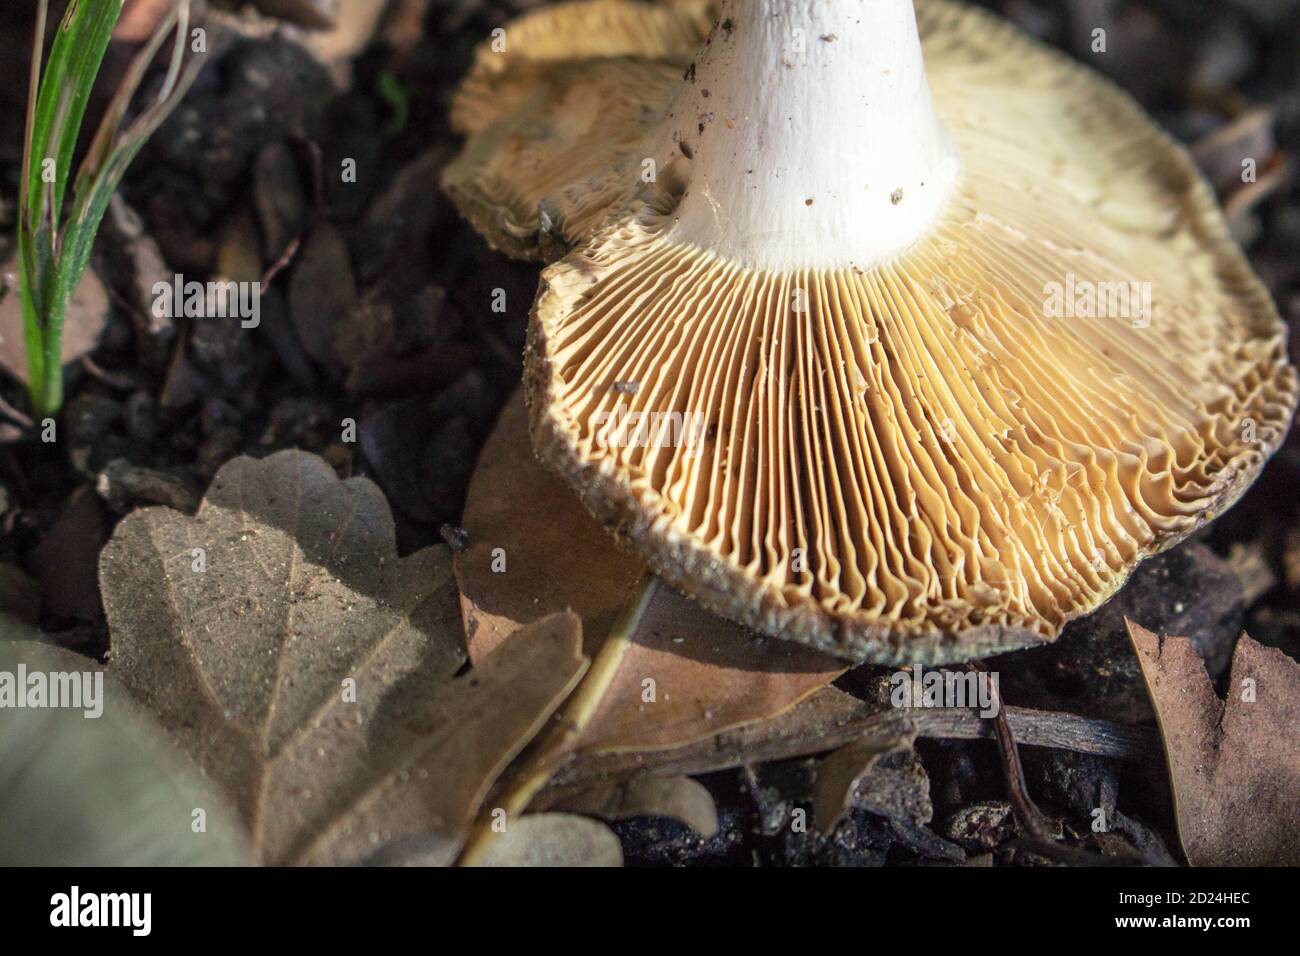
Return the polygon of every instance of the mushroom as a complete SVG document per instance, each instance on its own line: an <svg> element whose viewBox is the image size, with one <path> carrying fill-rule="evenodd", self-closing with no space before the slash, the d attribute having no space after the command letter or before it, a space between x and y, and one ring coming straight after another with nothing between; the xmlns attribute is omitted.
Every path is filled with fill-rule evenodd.
<svg viewBox="0 0 1300 956"><path fill-rule="evenodd" d="M985 12L937 0L803 0L722 0L715 25L683 70L701 5L595 1L536 12L506 31L507 53L481 53L453 112L469 141L446 175L446 189L490 242L515 255L562 257L545 270L531 317L525 376L535 450L661 576L724 617L855 660L943 664L1046 642L1113 595L1140 561L1193 533L1242 495L1287 431L1299 390L1277 309L1229 236L1211 192L1185 153L1118 88ZM589 28L601 17L623 25L608 37Z"/></svg>
<svg viewBox="0 0 1300 956"><path fill-rule="evenodd" d="M550 243L553 220L568 221L567 241L590 235L608 207L624 204L638 180L647 136L653 132L710 24L708 0L677 0L656 6L622 0L588 0L545 8L520 17L477 51L474 66L456 94L451 110L452 128L470 138L464 151L444 172L443 189L494 248L518 258L541 258L539 243L561 252L565 237ZM548 214L544 229L540 209L544 200Z"/></svg>

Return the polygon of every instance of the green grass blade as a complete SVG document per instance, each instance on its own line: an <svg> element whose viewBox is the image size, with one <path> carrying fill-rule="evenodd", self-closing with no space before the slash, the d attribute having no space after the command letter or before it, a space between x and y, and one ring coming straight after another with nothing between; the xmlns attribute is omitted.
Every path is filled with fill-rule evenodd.
<svg viewBox="0 0 1300 956"><path fill-rule="evenodd" d="M114 29L122 11L123 0L70 0L65 16L58 26L38 94L32 141L32 153L28 161L29 196L40 196L48 186L51 214L57 222L67 190L72 160L88 101ZM54 160L55 182L45 183L45 162L48 158Z"/></svg>
<svg viewBox="0 0 1300 956"><path fill-rule="evenodd" d="M28 372L28 388L33 400L33 407L39 411L37 396L44 395L46 388L45 381L44 340L40 309L37 303L38 291L35 279L38 269L32 262L33 256L29 248L29 243L23 241L23 231L20 229L19 254L20 295L24 330L24 338Z"/></svg>
<svg viewBox="0 0 1300 956"><path fill-rule="evenodd" d="M190 9L188 0L179 0L132 63L109 107L73 185L71 214L65 221L62 214L71 165L87 103L114 28L122 10L122 0L72 0L55 39L38 91L30 100L19 233L19 251L23 309L32 404L38 415L54 414L62 403L61 341L66 308L86 270L96 236L111 199L139 151L188 91L202 66L202 56L184 61ZM121 127L132 100L164 39L175 33L175 49L161 93L124 131ZM44 165L52 158L55 168L54 183L49 182ZM39 56L42 37L37 38L35 56ZM34 59L32 73L35 78L38 60Z"/></svg>
<svg viewBox="0 0 1300 956"><path fill-rule="evenodd" d="M61 333L66 302L59 242L62 207L71 177L71 166L87 105L114 29L122 11L122 0L71 0L56 31L49 58L41 72L46 2L38 5L37 32L34 39L32 79L37 88L29 93L29 112L24 147L24 176L18 240L22 308L30 393L34 410L39 414L52 414L62 403Z"/></svg>

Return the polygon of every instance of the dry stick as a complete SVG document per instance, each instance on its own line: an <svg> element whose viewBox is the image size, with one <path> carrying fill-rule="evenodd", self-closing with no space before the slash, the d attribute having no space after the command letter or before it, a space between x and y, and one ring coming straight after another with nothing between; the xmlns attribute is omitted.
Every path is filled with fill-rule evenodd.
<svg viewBox="0 0 1300 956"><path fill-rule="evenodd" d="M260 285L264 289L270 285L274 280L292 261L300 248L301 236L295 236L287 245L285 249L273 264L263 274Z"/></svg>
<svg viewBox="0 0 1300 956"><path fill-rule="evenodd" d="M643 774L702 774L831 750L867 735L885 733L903 719L913 724L919 737L934 739L992 739L995 735L990 723L973 710L954 708L880 709L833 688L823 689L784 715L737 728L700 741L660 751L581 753L559 772L545 796L547 803L596 783ZM1001 711L1020 743L1141 762L1158 753L1156 735L1150 728L1133 728L1070 714L1004 706ZM800 719L819 708L830 713Z"/></svg>
<svg viewBox="0 0 1300 956"><path fill-rule="evenodd" d="M497 804L497 808L505 810L507 826L521 815L535 797L548 783L556 771L570 756L611 684L658 586L658 579L647 574L640 583L633 599L610 630L592 664L579 685L562 706L559 722L551 726L538 741ZM493 829L491 817L486 815L470 836L458 862L462 866L475 865L499 832Z"/></svg>
<svg viewBox="0 0 1300 956"><path fill-rule="evenodd" d="M35 423L33 419L0 397L0 413L9 418L16 424L23 428L30 428L34 427Z"/></svg>
<svg viewBox="0 0 1300 956"><path fill-rule="evenodd" d="M89 375L113 389L121 391L132 391L140 387L140 382L128 373L120 373L107 370L98 365L89 355L83 355L79 360L82 367Z"/></svg>
<svg viewBox="0 0 1300 956"><path fill-rule="evenodd" d="M1020 825L1028 834L1028 838L1015 842L1024 850L1066 863L1080 865L1132 865L1147 862L1140 854L1118 854L1108 857L1060 844L1050 835L1045 816L1029 795L1017 746L1007 715L1002 707L998 687L989 677L987 668L980 660L968 663L969 669L984 678L989 688L994 715L992 719L1002 766L1015 816Z"/></svg>
<svg viewBox="0 0 1300 956"><path fill-rule="evenodd" d="M1004 774L1008 785L1009 795L1017 818L1021 824L1035 840L1044 843L1051 843L1051 838L1042 813L1029 795L1014 736L1007 718L1002 709L999 691L996 684L990 679L987 667L977 660L967 666L984 680L989 689L991 706L994 711L993 724Z"/></svg>

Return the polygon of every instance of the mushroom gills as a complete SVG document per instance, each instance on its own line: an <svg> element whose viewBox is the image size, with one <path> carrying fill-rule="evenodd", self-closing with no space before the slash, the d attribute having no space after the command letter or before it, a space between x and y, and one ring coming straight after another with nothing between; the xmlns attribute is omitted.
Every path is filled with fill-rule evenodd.
<svg viewBox="0 0 1300 956"><path fill-rule="evenodd" d="M716 611L760 629L862 661L944 663L1044 642L1118 590L1137 562L1189 534L1235 501L1283 438L1296 403L1297 385L1277 310L1230 238L1210 192L1186 155L1120 91L988 14L937 0L916 4L934 115L895 136L915 150L916 183L900 187L867 143L863 164L825 164L800 124L747 123L725 104L748 103L746 80L724 42L743 48L764 10L810 17L858 5L723 2L723 19L689 70L677 51L508 66L491 81L504 90L542 90L528 108L550 136L505 107L472 135L449 189L482 230L474 202L525 227L512 252L535 255L526 233L539 205L572 251L545 271L532 319L525 371L537 452L662 575ZM860 172L870 180L870 223L894 221L908 227L868 237L834 197ZM678 423L675 441L609 440L608 421L631 414ZM811 90L766 37L749 45L763 69L780 72L767 92ZM854 45L849 25L814 34L808 70L821 70ZM550 122L579 76L605 84L565 125ZM903 69L909 33L898 20L902 48L884 51L883 69ZM874 16L898 16L906 0L869 4ZM922 210L919 182L941 200ZM647 158L659 176L641 176Z"/></svg>

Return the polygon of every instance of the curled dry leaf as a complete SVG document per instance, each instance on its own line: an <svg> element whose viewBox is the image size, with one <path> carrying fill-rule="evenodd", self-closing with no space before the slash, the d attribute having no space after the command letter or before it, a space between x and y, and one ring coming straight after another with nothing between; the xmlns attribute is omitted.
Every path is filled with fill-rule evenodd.
<svg viewBox="0 0 1300 956"><path fill-rule="evenodd" d="M602 783L557 803L556 809L592 816L611 821L643 816L668 817L684 824L706 839L715 836L719 829L716 805L709 791L697 781L685 776L660 777L639 776L622 783Z"/></svg>
<svg viewBox="0 0 1300 956"><path fill-rule="evenodd" d="M893 808L889 801L877 800L873 802L872 781L885 784L885 775L878 772L881 758L891 754L911 751L916 735L915 727L904 721L892 726L886 726L877 732L866 734L833 752L818 763L813 795L814 820L819 831L828 834L854 805L861 803L883 812ZM914 822L929 822L928 818Z"/></svg>
<svg viewBox="0 0 1300 956"><path fill-rule="evenodd" d="M76 866L237 865L248 860L242 829L233 813L133 703L128 692L90 660L32 639L0 643L0 682L8 682L9 691L0 688L0 700L8 693L26 693L36 673L48 682L53 674L71 691L75 681L84 707L16 708L7 700L0 726L0 859L0 865ZM0 613L0 633L39 639L36 631L9 624Z"/></svg>
<svg viewBox="0 0 1300 956"><path fill-rule="evenodd" d="M483 451L469 491L463 524L468 534L468 549L456 556L456 570L472 661L505 642L523 623L543 614L569 609L583 618L587 653L592 655L621 612L634 600L644 569L638 560L621 552L565 485L541 467L532 452L524 403L518 394L505 408ZM843 662L792 644L757 638L739 626L712 615L666 587L657 590L577 748L584 751L643 750L676 746L782 713L844 672Z"/></svg>
<svg viewBox="0 0 1300 956"><path fill-rule="evenodd" d="M460 836L497 773L520 750L582 674L580 623L568 614L538 622L501 654L484 659L468 676L452 681L464 658L448 551L437 546L397 559L391 510L376 485L365 479L342 480L318 457L286 450L261 461L238 457L222 467L194 518L161 507L136 511L123 520L101 555L100 580L111 633L115 671L232 799L246 821L257 858L270 863L352 861L390 841L423 832Z"/></svg>
<svg viewBox="0 0 1300 956"><path fill-rule="evenodd" d="M593 752L631 751L674 747L729 729L778 716L843 673L844 663L788 643L759 637L733 623L712 615L684 596L665 587L658 588L606 692L582 736L578 750Z"/></svg>
<svg viewBox="0 0 1300 956"><path fill-rule="evenodd" d="M1180 637L1161 637L1128 620L1128 629L1139 659L1164 742L1174 800L1179 837L1189 862L1196 866L1251 865L1300 865L1300 735L1300 665L1280 650L1261 645L1243 633L1233 657L1226 701L1219 699L1190 640Z"/></svg>
<svg viewBox="0 0 1300 956"><path fill-rule="evenodd" d="M509 824L477 862L479 866L502 867L618 867L623 865L621 846L616 836L604 824L579 816L561 813L548 813L524 816Z"/></svg>

